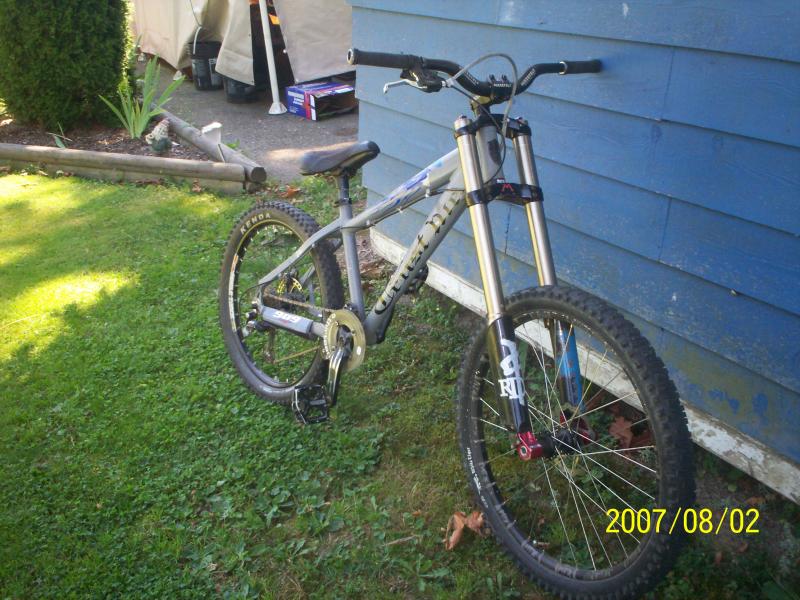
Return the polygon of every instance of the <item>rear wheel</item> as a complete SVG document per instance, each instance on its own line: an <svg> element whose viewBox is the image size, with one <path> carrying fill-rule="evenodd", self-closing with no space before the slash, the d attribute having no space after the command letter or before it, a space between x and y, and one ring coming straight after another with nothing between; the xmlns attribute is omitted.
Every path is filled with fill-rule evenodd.
<svg viewBox="0 0 800 600"><path fill-rule="evenodd" d="M321 378L324 365L321 340L309 340L265 324L256 313L260 301L264 305L322 322L327 315L324 309L340 309L344 303L340 270L329 244L321 241L289 270L262 286L259 281L296 251L304 241L320 228L314 219L302 211L286 203L273 201L258 204L241 217L231 233L222 263L219 293L219 316L226 348L240 375L250 388L266 399L283 404L291 403L296 386L313 384Z"/></svg>
<svg viewBox="0 0 800 600"><path fill-rule="evenodd" d="M465 356L460 377L457 421L464 465L473 490L494 533L528 575L562 598L636 598L653 586L670 570L685 539L679 528L667 533L678 508L692 506L694 495L691 443L683 410L662 362L634 326L604 302L580 291L553 287L522 291L508 299L507 312L513 321L534 435L551 446L544 456L523 462L515 451L516 438L506 427L489 363L485 331L477 334ZM561 402L556 378L562 367L554 361L548 325L559 320L577 340L581 377L580 398L576 406ZM627 515L610 528L609 510ZM659 512L652 509L665 509L658 533L654 533Z"/></svg>

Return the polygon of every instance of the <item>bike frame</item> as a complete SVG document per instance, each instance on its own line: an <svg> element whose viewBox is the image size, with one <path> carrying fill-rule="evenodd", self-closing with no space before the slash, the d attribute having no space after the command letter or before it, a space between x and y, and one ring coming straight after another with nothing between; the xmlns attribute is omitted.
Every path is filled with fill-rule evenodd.
<svg viewBox="0 0 800 600"><path fill-rule="evenodd" d="M510 431L520 434L531 431L523 380L521 373L513 324L505 311L505 304L488 213L488 203L497 198L523 205L527 215L539 285L556 285L556 277L531 143L530 129L523 120L508 121L507 135L513 142L521 184L506 183L502 171L501 143L494 120L487 116L472 120L461 116L454 124L457 148L429 165L390 193L384 200L353 217L346 183L340 186L339 217L308 238L293 254L259 281L260 286L268 284L295 265L303 256L323 240L341 236L349 284L350 304L362 321L368 345L383 341L397 301L425 266L430 257L464 211L469 210L487 309L488 345L493 374L500 387L499 394L507 400L507 411L504 416ZM359 262L355 241L355 233L369 228L430 196L441 194L374 307L365 315ZM581 395L575 336L557 321L548 324L558 368L557 378L560 397L578 407ZM316 324L305 331L310 337L322 337L324 329ZM535 454L536 439L531 435L527 452ZM490 185L483 179L487 173L495 181Z"/></svg>

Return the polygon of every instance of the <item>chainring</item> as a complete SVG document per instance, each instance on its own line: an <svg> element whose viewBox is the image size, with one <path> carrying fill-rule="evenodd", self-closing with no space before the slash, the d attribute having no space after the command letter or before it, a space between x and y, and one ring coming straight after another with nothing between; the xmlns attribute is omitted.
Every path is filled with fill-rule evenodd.
<svg viewBox="0 0 800 600"><path fill-rule="evenodd" d="M326 321L323 339L323 349L326 359L330 359L339 345L341 329L345 329L350 335L352 340L352 350L343 365L345 372L354 370L362 364L366 353L366 336L362 323L356 314L346 309L339 309L332 312Z"/></svg>

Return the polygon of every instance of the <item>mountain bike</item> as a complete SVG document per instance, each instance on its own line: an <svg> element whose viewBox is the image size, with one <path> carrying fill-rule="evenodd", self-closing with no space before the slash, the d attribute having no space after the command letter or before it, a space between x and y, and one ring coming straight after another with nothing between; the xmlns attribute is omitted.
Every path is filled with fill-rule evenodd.
<svg viewBox="0 0 800 600"><path fill-rule="evenodd" d="M219 303L225 345L242 379L259 397L288 406L303 425L325 421L336 403L341 375L362 365L369 347L384 340L399 298L418 290L427 279L429 258L465 211L469 213L486 307L486 324L477 331L465 351L457 385L455 424L468 482L493 534L526 574L548 590L565 598L631 598L653 588L672 566L685 539L680 527L666 530L694 500L692 448L685 415L665 367L641 333L613 307L577 288L558 285L528 122L508 117L513 99L543 74L573 75L601 72L600 60L533 64L518 77L515 63L507 55L489 54L464 67L450 61L350 49L349 64L401 69L401 79L384 86L409 85L428 94L451 88L467 96L475 118L460 116L454 122L455 149L430 164L383 199L354 216L349 187L350 178L381 151L371 140L305 154L301 162L301 173L334 175L338 182L338 218L323 227L297 207L274 200L258 204L241 217L231 233L222 264ZM375 304L366 312L355 235L431 196L439 198ZM527 218L539 285L504 297L487 206L491 202L509 202L521 206ZM468 69L493 55L509 60L513 76L479 80ZM503 166L508 145L514 150L520 182L505 180ZM348 286L347 301L336 252L342 248ZM489 107L507 102L504 113L492 113Z"/></svg>

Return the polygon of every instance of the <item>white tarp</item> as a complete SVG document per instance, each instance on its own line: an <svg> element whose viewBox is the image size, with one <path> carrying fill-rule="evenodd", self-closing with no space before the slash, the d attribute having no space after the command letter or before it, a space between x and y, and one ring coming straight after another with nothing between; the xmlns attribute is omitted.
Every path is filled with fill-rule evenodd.
<svg viewBox="0 0 800 600"><path fill-rule="evenodd" d="M343 0L273 0L280 23L293 73L297 82L303 82L349 71L354 68L346 63L346 51L351 47L352 31L352 22L351 7Z"/></svg>
<svg viewBox="0 0 800 600"><path fill-rule="evenodd" d="M222 41L222 46L216 68L221 74L249 84L253 84L252 35L250 29L250 8L248 0L134 0L134 29L143 51L152 54L157 54L176 69L184 68L190 64L186 45L194 39L199 24L202 28L196 39ZM344 0L275 0L276 11L280 20L289 59L296 81L301 82L341 73L352 69L345 61L346 51L351 45L351 10Z"/></svg>

